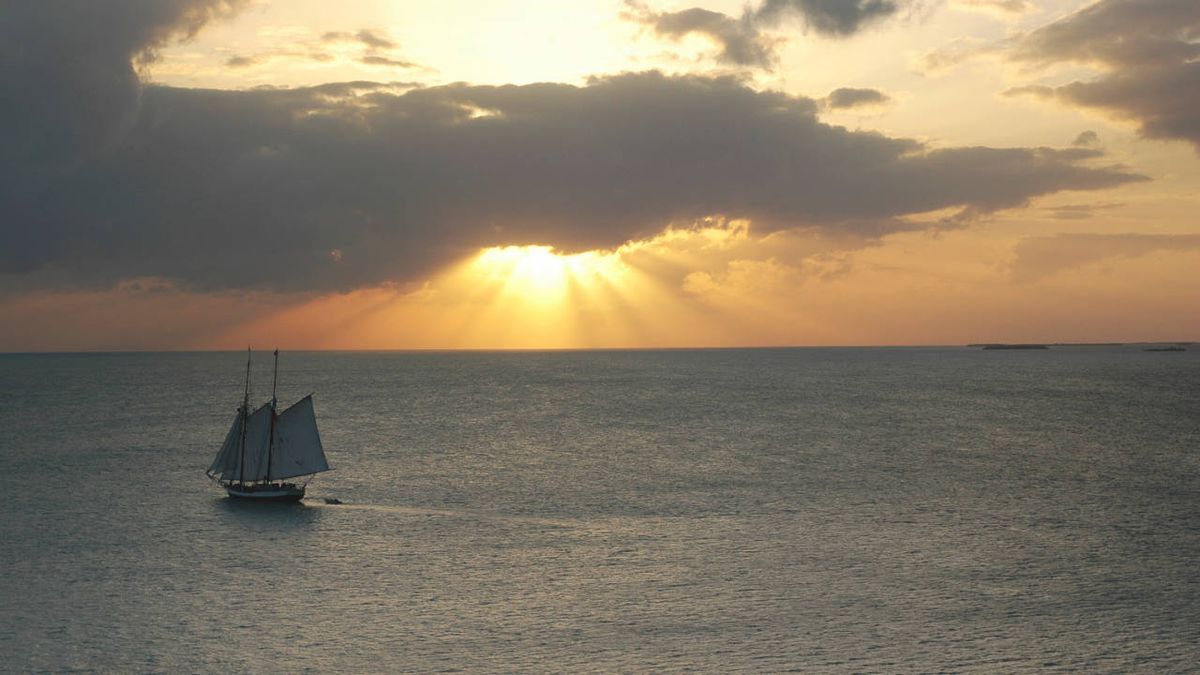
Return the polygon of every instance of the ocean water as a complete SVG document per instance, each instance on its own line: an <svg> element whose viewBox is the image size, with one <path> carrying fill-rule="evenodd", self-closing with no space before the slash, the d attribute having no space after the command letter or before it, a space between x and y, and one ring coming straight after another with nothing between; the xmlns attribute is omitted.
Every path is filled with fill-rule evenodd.
<svg viewBox="0 0 1200 675"><path fill-rule="evenodd" d="M957 348L475 353L282 353L279 398L284 405L312 391L332 472L316 477L300 506L231 502L204 475L241 399L244 353L0 355L0 670L136 672L734 671L871 672L1187 672L1200 661L1200 351L1150 354L1129 346L1017 351ZM266 399L270 357L264 351L255 362L255 399Z"/></svg>

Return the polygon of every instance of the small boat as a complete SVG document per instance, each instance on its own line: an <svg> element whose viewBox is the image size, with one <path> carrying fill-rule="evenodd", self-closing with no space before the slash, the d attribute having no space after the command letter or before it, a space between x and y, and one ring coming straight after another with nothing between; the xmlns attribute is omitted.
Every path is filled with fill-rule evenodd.
<svg viewBox="0 0 1200 675"><path fill-rule="evenodd" d="M213 480L223 487L232 498L266 501L296 501L304 497L308 480L317 473L330 470L317 429L311 394L281 412L277 412L276 388L278 372L278 350L275 350L275 373L271 400L254 410L250 411L250 353L248 349L245 391L243 401L222 446L206 473Z"/></svg>

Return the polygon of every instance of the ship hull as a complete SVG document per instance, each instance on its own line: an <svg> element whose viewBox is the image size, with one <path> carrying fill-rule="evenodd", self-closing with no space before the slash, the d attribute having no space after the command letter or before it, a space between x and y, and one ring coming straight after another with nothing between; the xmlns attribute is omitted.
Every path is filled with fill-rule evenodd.
<svg viewBox="0 0 1200 675"><path fill-rule="evenodd" d="M305 487L291 484L282 485L226 486L227 493L232 498L257 501L284 502L290 502L297 501L303 498L305 493Z"/></svg>

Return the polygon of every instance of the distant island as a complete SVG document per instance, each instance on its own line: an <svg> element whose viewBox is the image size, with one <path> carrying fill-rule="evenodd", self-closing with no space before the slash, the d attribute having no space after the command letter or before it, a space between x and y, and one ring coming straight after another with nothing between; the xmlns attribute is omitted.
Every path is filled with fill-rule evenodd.
<svg viewBox="0 0 1200 675"><path fill-rule="evenodd" d="M1142 352L1182 352L1187 351L1186 347L1198 343L1192 342L1158 343L1137 342L1129 343L1114 342L1108 343L1068 343L1056 342L1054 343L972 343L965 346L972 348L981 348L985 350L1044 350L1053 347L1122 347L1143 346Z"/></svg>

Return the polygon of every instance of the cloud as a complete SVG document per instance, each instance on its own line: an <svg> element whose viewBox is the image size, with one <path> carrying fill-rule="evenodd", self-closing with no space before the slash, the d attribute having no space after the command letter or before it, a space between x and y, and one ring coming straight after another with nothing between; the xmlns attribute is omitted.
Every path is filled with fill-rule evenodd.
<svg viewBox="0 0 1200 675"><path fill-rule="evenodd" d="M1102 152L1088 148L929 148L916 141L821 124L817 100L754 89L734 77L669 77L653 71L596 78L583 85L474 86L462 83L417 90L401 84L353 82L294 89L227 91L142 86L132 64L173 37L190 35L206 21L236 10L237 2L131 0L121 3L21 3L0 30L21 26L20 49L2 39L2 123L20 131L0 148L0 287L11 288L107 287L130 278L160 278L185 289L263 288L283 291L336 290L420 279L442 265L490 245L543 244L566 251L615 247L709 215L752 220L756 236L792 230L875 238L900 230L963 225L967 219L1058 191L1100 189L1144 178L1119 167L1099 165ZM940 209L961 214L943 223L915 221L912 216ZM355 41L380 45L386 38L358 33Z"/></svg>
<svg viewBox="0 0 1200 675"><path fill-rule="evenodd" d="M626 11L622 12L623 18L651 27L657 35L677 40L691 34L703 35L720 46L716 59L722 63L771 70L779 60L775 48L784 40L763 33L761 28L776 26L788 19L798 19L807 28L827 37L846 37L854 34L870 23L894 14L902 3L891 0L765 0L756 8L747 7L740 18L699 7L667 12L655 12L638 0L624 0Z"/></svg>
<svg viewBox="0 0 1200 675"><path fill-rule="evenodd" d="M421 66L413 62L390 58L384 56L367 54L358 60L365 65L405 68L420 68Z"/></svg>
<svg viewBox="0 0 1200 675"><path fill-rule="evenodd" d="M764 0L754 14L759 21L774 22L797 16L809 28L822 35L843 37L854 34L868 24L896 13L901 3L891 0Z"/></svg>
<svg viewBox="0 0 1200 675"><path fill-rule="evenodd" d="M355 32L343 32L335 31L323 33L321 40L325 42L357 42L370 49L381 50L390 50L398 48L398 44L393 41L381 32L367 29L363 29Z"/></svg>
<svg viewBox="0 0 1200 675"><path fill-rule="evenodd" d="M1026 86L1013 87L1006 90L1001 94L1007 97L1012 97L1026 95L1044 98L1053 98L1055 94L1055 88L1043 85L1024 85Z"/></svg>
<svg viewBox="0 0 1200 675"><path fill-rule="evenodd" d="M1095 131L1089 130L1085 130L1076 137L1072 143L1072 145L1079 147L1086 147L1095 146L1100 144L1099 136Z"/></svg>
<svg viewBox="0 0 1200 675"><path fill-rule="evenodd" d="M806 280L799 267L782 263L773 259L760 260L733 260L720 272L695 271L688 274L683 281L682 290L686 293L710 300L723 300L730 302L744 304L750 299L796 290Z"/></svg>
<svg viewBox="0 0 1200 675"><path fill-rule="evenodd" d="M622 14L627 19L650 26L656 34L678 40L690 34L704 35L721 47L716 57L719 62L771 70L777 61L775 46L778 40L762 35L754 24L753 17L748 13L737 19L722 13L696 7L674 12L653 12L644 5L632 0L626 0L627 11Z"/></svg>
<svg viewBox="0 0 1200 675"><path fill-rule="evenodd" d="M1002 47L996 44L986 44L976 38L957 38L944 46L926 52L914 65L914 70L920 74L931 75L941 74L954 68L963 63L978 57L995 54L1001 51Z"/></svg>
<svg viewBox="0 0 1200 675"><path fill-rule="evenodd" d="M264 61L263 55L253 55L249 56L243 55L233 55L226 60L225 65L232 68L242 68L257 65Z"/></svg>
<svg viewBox="0 0 1200 675"><path fill-rule="evenodd" d="M1051 214L1054 218L1062 220L1081 220L1089 218L1098 211L1118 208L1124 206L1124 203L1114 202L1101 202L1099 203L1077 204L1070 204L1047 207L1042 208Z"/></svg>
<svg viewBox="0 0 1200 675"><path fill-rule="evenodd" d="M34 190L4 193L0 275L47 274L68 284L102 286L133 276L171 279L188 288L342 289L419 278L450 261L491 245L545 244L567 251L612 247L661 232L667 225L715 214L751 220L758 235L795 228L834 233L849 230L875 235L917 227L905 217L942 208L983 213L1024 204L1039 195L1060 191L1099 189L1143 179L1121 168L1094 165L1103 153L1089 149L971 147L930 149L915 141L821 124L815 100L755 90L733 77L673 77L647 72L591 79L587 85L475 86L460 84L401 91L376 83L348 83L307 88L224 91L145 87L140 112L119 145Z"/></svg>
<svg viewBox="0 0 1200 675"><path fill-rule="evenodd" d="M304 60L320 62L331 62L337 59L329 50L331 45L346 44L362 47L361 56L354 60L364 65L400 68L422 68L419 64L397 58L394 53L398 48L397 44L378 31L364 29L354 32L327 32L321 35L320 40L302 40L288 48L277 49L250 55L235 55L226 60L225 65L231 68L244 68L262 65L269 62L281 60Z"/></svg>
<svg viewBox="0 0 1200 675"><path fill-rule="evenodd" d="M1025 282L1034 281L1066 270L1073 269L1104 260L1136 258L1158 252L1186 252L1200 250L1200 234L1061 234L1050 236L1025 238L1018 243L1014 250L1015 255L1010 271L1013 280Z"/></svg>
<svg viewBox="0 0 1200 675"><path fill-rule="evenodd" d="M300 51L276 51L274 52L266 52L250 55L233 55L224 62L226 66L232 68L247 68L262 65L270 61L294 59L321 62L329 62L334 60L334 56L325 52L313 51L306 52Z"/></svg>
<svg viewBox="0 0 1200 675"><path fill-rule="evenodd" d="M891 101L890 97L876 90L867 88L840 88L831 92L824 100L825 105L831 109L847 109L860 107L881 106Z"/></svg>
<svg viewBox="0 0 1200 675"><path fill-rule="evenodd" d="M982 11L1007 16L1013 16L1032 12L1035 8L1030 0L954 0L952 4L957 7L965 9Z"/></svg>
<svg viewBox="0 0 1200 675"><path fill-rule="evenodd" d="M1080 63L1095 66L1106 72L1097 78L1054 87L1018 88L1013 93L1030 93L1065 103L1104 110L1117 117L1138 122L1143 137L1189 141L1200 153L1200 4L1192 0L1103 0L1018 38L1008 58L1040 68L1062 63Z"/></svg>
<svg viewBox="0 0 1200 675"><path fill-rule="evenodd" d="M190 37L210 20L232 14L245 4L245 0L125 0L121 2L5 2L0 28L0 125L9 132L0 147L0 163L7 167L22 166L22 176L4 175L10 189L25 189L12 181L23 182L39 174L111 145L136 112L140 84L134 63L154 60L154 50L173 39Z"/></svg>
<svg viewBox="0 0 1200 675"><path fill-rule="evenodd" d="M1022 36L1012 54L1015 59L1045 65L1066 61L1094 63L1112 67L1169 66L1200 55L1200 6L1189 0L1101 0L1074 13Z"/></svg>

